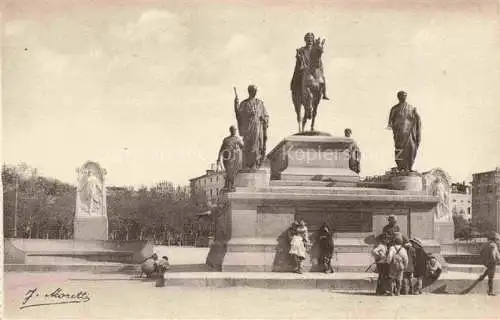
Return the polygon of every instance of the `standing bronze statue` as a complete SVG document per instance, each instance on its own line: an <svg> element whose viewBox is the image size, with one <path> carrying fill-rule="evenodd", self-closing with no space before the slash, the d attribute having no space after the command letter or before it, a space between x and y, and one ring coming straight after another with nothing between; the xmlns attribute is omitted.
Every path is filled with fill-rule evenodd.
<svg viewBox="0 0 500 320"><path fill-rule="evenodd" d="M238 130L243 139L243 170L247 169L254 170L260 167L266 155L267 130L269 122L269 117L262 100L256 99L257 87L251 84L248 88L249 97L240 103L235 89L234 107L238 126Z"/></svg>
<svg viewBox="0 0 500 320"><path fill-rule="evenodd" d="M360 173L360 169L361 153L359 148L356 142L353 141L348 148L349 158L349 168L353 171L359 174ZM353 131L349 128L345 128L344 133L346 138L351 138L352 132Z"/></svg>
<svg viewBox="0 0 500 320"><path fill-rule="evenodd" d="M321 59L324 49L325 39L315 38L314 34L310 32L304 36L305 46L297 49L296 56L296 63L290 87L292 92L292 99L297 117L299 132L303 132L307 120L311 118L311 131L314 131L314 125L318 106L321 99L329 100L326 94L326 83L323 70L323 65ZM303 117L301 117L301 106L304 106L305 111Z"/></svg>
<svg viewBox="0 0 500 320"><path fill-rule="evenodd" d="M240 138L236 134L236 127L234 126L229 127L230 135L223 140L218 156L217 161L217 165L220 166L220 162L222 157L222 161L225 171L225 184L224 188L228 191L234 191L234 181L236 176L241 168L242 164L242 153L243 143Z"/></svg>
<svg viewBox="0 0 500 320"><path fill-rule="evenodd" d="M393 133L395 149L395 160L399 171L408 172L412 171L413 166L420 143L421 139L421 119L415 108L406 102L407 92L401 91L396 94L399 101L397 105L393 106L390 112L388 124L388 129L392 129Z"/></svg>

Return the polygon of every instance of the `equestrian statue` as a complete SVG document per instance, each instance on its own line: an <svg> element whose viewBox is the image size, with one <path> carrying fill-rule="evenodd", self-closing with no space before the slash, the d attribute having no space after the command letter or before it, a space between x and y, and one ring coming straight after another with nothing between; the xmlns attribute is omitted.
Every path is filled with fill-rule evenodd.
<svg viewBox="0 0 500 320"><path fill-rule="evenodd" d="M305 127L307 120L311 120L311 131L314 131L315 120L317 113L317 109L321 99L329 100L326 94L326 86L321 57L324 50L325 39L315 38L314 34L309 32L304 36L305 46L297 49L296 56L296 63L291 83L292 99L297 117L299 132L304 132ZM301 107L303 106L305 110L303 117L301 117Z"/></svg>

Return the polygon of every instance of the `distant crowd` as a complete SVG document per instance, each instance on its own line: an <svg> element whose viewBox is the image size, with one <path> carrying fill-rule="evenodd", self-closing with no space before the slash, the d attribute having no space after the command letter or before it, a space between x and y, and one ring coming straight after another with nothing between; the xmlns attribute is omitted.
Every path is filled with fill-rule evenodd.
<svg viewBox="0 0 500 320"><path fill-rule="evenodd" d="M422 241L416 237L409 239L402 234L395 215L389 215L388 223L383 229L382 233L376 237L376 243L371 252L378 275L376 294L389 296L398 295L421 295L424 284L434 283L441 275L443 268L437 257L425 250ZM303 264L311 247L308 230L305 222L302 220L293 222L288 232L289 236L289 252L295 264L293 272L302 273L304 268ZM476 282L481 281L488 277L488 295L495 295L494 284L493 280L495 275L496 266L500 261L500 254L498 249L499 235L495 233L489 236L488 241L481 249L481 256L482 262L486 269ZM318 260L323 272L328 273L334 272L331 263L334 250L333 234L327 224L323 224L319 230L317 238L319 246L319 256Z"/></svg>

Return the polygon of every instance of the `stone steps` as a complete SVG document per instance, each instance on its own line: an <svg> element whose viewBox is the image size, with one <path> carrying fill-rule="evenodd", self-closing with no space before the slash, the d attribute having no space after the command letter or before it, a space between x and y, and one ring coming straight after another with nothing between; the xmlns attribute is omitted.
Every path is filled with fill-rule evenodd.
<svg viewBox="0 0 500 320"><path fill-rule="evenodd" d="M479 254L458 253L456 254L443 254L443 256L448 263L455 264L466 264L477 265L481 265L481 258Z"/></svg>
<svg viewBox="0 0 500 320"><path fill-rule="evenodd" d="M108 262L91 262L83 260L77 263L62 263L54 264L46 263L24 264L5 264L3 269L7 272L81 272L104 273L140 274L140 264L128 264ZM206 272L214 270L204 264L180 264L176 265L172 265L169 271L174 273L197 272Z"/></svg>
<svg viewBox="0 0 500 320"><path fill-rule="evenodd" d="M140 272L140 265L131 264L133 265L117 263L101 263L97 264L93 263L82 263L76 264L71 264L4 264L4 272L81 272L104 273L136 274Z"/></svg>
<svg viewBox="0 0 500 320"><path fill-rule="evenodd" d="M130 251L95 250L67 251L60 250L58 251L55 250L51 251L32 251L26 253L26 264L78 264L87 261L119 262L124 263L132 263L134 259L134 252Z"/></svg>
<svg viewBox="0 0 500 320"><path fill-rule="evenodd" d="M313 273L296 274L292 273L275 273L255 272L243 273L239 272L207 273L175 273L167 272L165 275L165 286L210 287L248 287L272 289L324 289L340 291L375 291L377 275L373 273L335 273L331 274ZM460 272L449 272L442 275L439 280L423 289L425 292L458 294L473 284L479 275ZM487 289L487 281L486 280L477 284L470 293L486 293ZM500 287L500 279L495 279L495 286Z"/></svg>

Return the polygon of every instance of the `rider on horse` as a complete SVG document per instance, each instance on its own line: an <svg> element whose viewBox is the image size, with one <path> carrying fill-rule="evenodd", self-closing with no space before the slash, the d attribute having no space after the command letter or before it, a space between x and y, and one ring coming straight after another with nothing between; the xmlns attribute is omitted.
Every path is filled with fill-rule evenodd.
<svg viewBox="0 0 500 320"><path fill-rule="evenodd" d="M311 59L311 56L313 45L315 45L315 41L322 52L323 48L319 44L320 39L316 40L313 33L309 32L304 36L305 46L297 49L297 59L295 68L291 83L291 90L298 85L300 85L303 68L303 62L308 67L315 70L318 82L320 83L321 87L322 98L325 100L329 100L326 93L326 83L323 70L323 65L321 59L319 59L317 65L311 65L314 59Z"/></svg>

